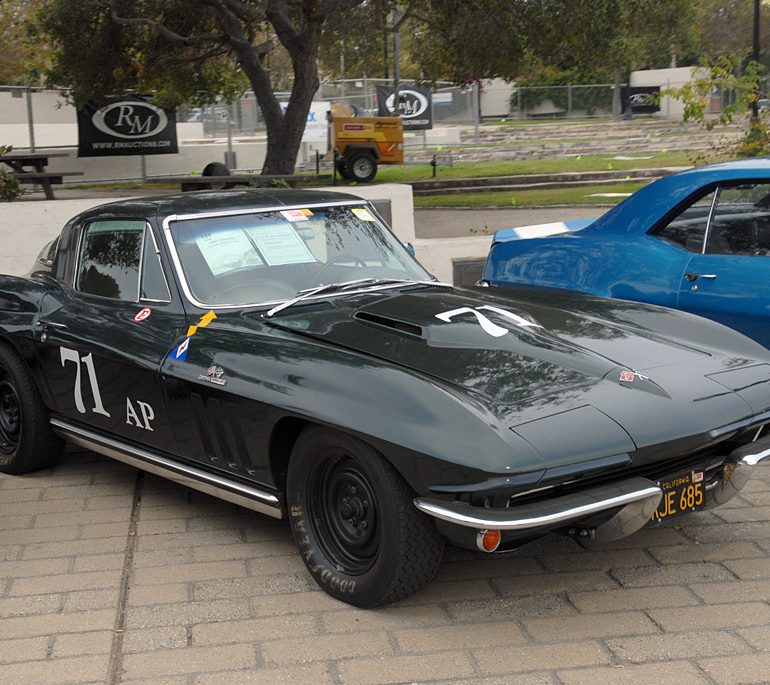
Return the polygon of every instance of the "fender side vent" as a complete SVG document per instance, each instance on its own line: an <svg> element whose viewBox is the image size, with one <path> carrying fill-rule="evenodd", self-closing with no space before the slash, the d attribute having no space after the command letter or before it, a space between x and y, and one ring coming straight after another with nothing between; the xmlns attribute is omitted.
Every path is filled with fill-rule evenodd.
<svg viewBox="0 0 770 685"><path fill-rule="evenodd" d="M416 325L363 311L354 313L355 318L359 320L382 326L418 337L422 337L422 328Z"/></svg>

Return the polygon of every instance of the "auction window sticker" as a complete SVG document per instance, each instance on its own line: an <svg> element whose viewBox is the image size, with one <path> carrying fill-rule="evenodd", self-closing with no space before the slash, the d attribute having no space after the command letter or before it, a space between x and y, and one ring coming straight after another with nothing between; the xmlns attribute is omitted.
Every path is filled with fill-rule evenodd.
<svg viewBox="0 0 770 685"><path fill-rule="evenodd" d="M354 207L351 211L357 218L363 221L368 221L373 222L376 220L372 214L365 208Z"/></svg>
<svg viewBox="0 0 770 685"><path fill-rule="evenodd" d="M291 223L272 223L246 228L249 235L256 245L268 265L274 266L303 263L312 263L316 261L304 242ZM302 222L307 220L308 216L303 214ZM293 212L300 212L303 210L289 210ZM289 213L281 211L282 215Z"/></svg>
<svg viewBox="0 0 770 685"><path fill-rule="evenodd" d="M263 261L255 250L253 245L240 226L231 226L203 232L195 237L195 241L202 255L213 275L218 276L229 271L246 266L264 265Z"/></svg>

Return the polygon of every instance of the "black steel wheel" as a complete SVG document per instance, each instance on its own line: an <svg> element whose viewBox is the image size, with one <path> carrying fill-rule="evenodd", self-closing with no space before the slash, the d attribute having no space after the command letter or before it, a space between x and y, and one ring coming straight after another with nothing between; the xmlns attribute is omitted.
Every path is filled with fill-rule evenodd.
<svg viewBox="0 0 770 685"><path fill-rule="evenodd" d="M347 166L344 161L338 160L336 163L336 169L341 178L348 180L352 180L353 178Z"/></svg>
<svg viewBox="0 0 770 685"><path fill-rule="evenodd" d="M18 354L11 348L0 343L0 472L17 474L48 467L54 464L62 448L62 443L54 434L50 426L48 413L41 399L28 367Z"/></svg>
<svg viewBox="0 0 770 685"><path fill-rule="evenodd" d="M375 178L377 171L377 162L373 156L366 152L354 152L346 160L346 166L352 180L360 182L369 182Z"/></svg>
<svg viewBox="0 0 770 685"><path fill-rule="evenodd" d="M202 176L227 176L231 175L231 171L224 163L218 162L209 162L204 168L202 172ZM201 189L207 188L210 189L229 189L233 187L233 185L222 182L217 182L215 183L211 183L206 186L201 186Z"/></svg>
<svg viewBox="0 0 770 685"><path fill-rule="evenodd" d="M15 452L20 441L21 425L21 414L20 403L15 386L9 379L6 373L0 370L0 453L11 454Z"/></svg>
<svg viewBox="0 0 770 685"><path fill-rule="evenodd" d="M333 597L357 606L370 607L395 601L411 594L433 579L438 569L444 544L431 519L416 509L412 502L414 495L392 466L372 447L350 436L320 427L312 427L305 430L298 440L290 458L287 481L287 499L293 534L307 568L321 588Z"/></svg>

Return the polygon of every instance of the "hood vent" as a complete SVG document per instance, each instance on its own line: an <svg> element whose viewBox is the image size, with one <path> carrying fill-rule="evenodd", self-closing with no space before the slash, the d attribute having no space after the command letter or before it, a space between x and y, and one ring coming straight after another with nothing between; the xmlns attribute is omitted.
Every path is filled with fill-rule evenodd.
<svg viewBox="0 0 770 685"><path fill-rule="evenodd" d="M421 338L423 332L420 326L402 321L383 316L377 315L364 311L360 311L355 313L354 317L358 320L381 326Z"/></svg>

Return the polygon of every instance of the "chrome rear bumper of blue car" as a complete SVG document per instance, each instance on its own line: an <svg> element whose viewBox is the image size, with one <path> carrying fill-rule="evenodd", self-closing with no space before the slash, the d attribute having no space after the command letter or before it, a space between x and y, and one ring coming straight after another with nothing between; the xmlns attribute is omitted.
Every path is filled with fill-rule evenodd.
<svg viewBox="0 0 770 685"><path fill-rule="evenodd" d="M578 526L582 522L605 512L615 511L610 518L590 527L590 537L601 542L611 541L631 534L650 522L659 505L663 491L659 484L643 477L632 477L611 483L556 497L496 509L474 506L462 502L420 497L415 499L414 504L421 511L442 521L478 530L477 545L481 551L495 551L502 535L497 534L497 544L489 545L484 535L490 531L513 533L542 532ZM705 509L719 506L736 496L748 482L755 467L770 456L770 437L737 448L726 458L722 468L703 484Z"/></svg>

